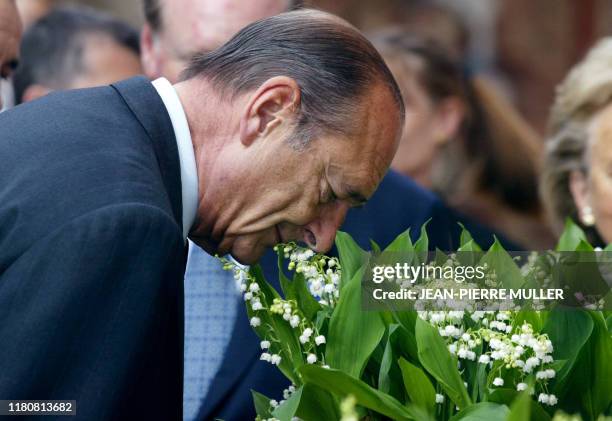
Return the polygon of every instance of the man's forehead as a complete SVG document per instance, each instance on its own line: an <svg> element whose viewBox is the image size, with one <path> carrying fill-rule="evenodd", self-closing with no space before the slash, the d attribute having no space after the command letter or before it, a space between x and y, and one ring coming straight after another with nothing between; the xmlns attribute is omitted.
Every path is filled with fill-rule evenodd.
<svg viewBox="0 0 612 421"><path fill-rule="evenodd" d="M388 161L375 151L371 151L370 153L357 155L354 159L348 158L348 155L332 158L327 169L327 173L333 183L338 191L334 192L344 198L349 199L357 205L366 202L371 196L384 176L388 167ZM350 146L348 143L344 149L346 151Z"/></svg>
<svg viewBox="0 0 612 421"><path fill-rule="evenodd" d="M289 0L235 0L165 0L162 7L162 24L164 35L170 37L176 42L180 43L177 48L189 53L216 49L227 41L241 29L254 21L281 13L288 9Z"/></svg>
<svg viewBox="0 0 612 421"><path fill-rule="evenodd" d="M353 120L353 133L341 139L336 139L333 147L329 147L330 157L330 164L329 172L340 176L346 188L345 193L359 199L359 195L369 197L373 192L386 173L395 153L400 134L401 122L396 104L387 87L379 86L365 96L359 110L356 114L360 117Z"/></svg>

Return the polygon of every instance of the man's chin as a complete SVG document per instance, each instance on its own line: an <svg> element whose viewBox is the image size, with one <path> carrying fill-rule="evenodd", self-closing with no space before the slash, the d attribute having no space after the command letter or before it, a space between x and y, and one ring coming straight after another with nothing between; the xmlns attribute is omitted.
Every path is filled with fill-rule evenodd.
<svg viewBox="0 0 612 421"><path fill-rule="evenodd" d="M241 241L240 237L237 241L223 241L220 243L214 243L208 240L192 236L189 238L197 245L209 254L223 256L229 254L238 262L245 265L252 265L257 263L261 258L267 249L256 242L254 246L251 241Z"/></svg>
<svg viewBox="0 0 612 421"><path fill-rule="evenodd" d="M258 249L248 252L244 252L232 250L229 254L239 263L245 265L253 265L257 263L262 258L263 252Z"/></svg>
<svg viewBox="0 0 612 421"><path fill-rule="evenodd" d="M193 236L189 236L189 240L190 240L202 249L207 253L213 256L217 255L222 256L226 254L219 250L219 245L198 237Z"/></svg>

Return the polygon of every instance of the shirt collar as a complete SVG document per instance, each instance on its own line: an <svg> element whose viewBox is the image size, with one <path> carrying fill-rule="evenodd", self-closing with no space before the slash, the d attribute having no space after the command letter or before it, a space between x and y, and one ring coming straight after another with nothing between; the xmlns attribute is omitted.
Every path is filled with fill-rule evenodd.
<svg viewBox="0 0 612 421"><path fill-rule="evenodd" d="M171 83L167 79L162 77L155 80L152 83L162 100L168 112L174 131L178 149L180 168L182 196L182 209L183 237L186 240L190 230L194 223L197 211L198 199L198 177L194 151L190 132L186 116L179 97Z"/></svg>

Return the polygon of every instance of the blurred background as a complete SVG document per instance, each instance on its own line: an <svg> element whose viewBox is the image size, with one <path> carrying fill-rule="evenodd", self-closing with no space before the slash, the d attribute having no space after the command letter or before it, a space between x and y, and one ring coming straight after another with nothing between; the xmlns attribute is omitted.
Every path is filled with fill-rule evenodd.
<svg viewBox="0 0 612 421"><path fill-rule="evenodd" d="M428 34L453 48L457 54L464 54L470 72L486 76L496 83L527 120L541 134L545 131L547 114L554 95L554 88L570 68L599 37L612 33L612 2L608 0L433 0L426 1L405 0L309 0L304 4L332 12L346 19L362 30L371 31L392 24L406 25ZM77 1L47 0L17 0L26 24L34 20L55 4L83 4L104 10L138 27L143 23L142 4L137 0L81 0Z"/></svg>
<svg viewBox="0 0 612 421"><path fill-rule="evenodd" d="M555 97L555 89L568 72L601 37L612 34L612 0L300 0L245 2L238 0L183 0L147 1L149 22L145 23L143 0L15 0L25 29L20 58L10 89L3 89L4 104L27 102L54 90L104 85L142 72L152 80L162 75L175 82L193 52L214 49L250 21L302 5L334 13L361 29L376 45L398 82L406 103L407 121L392 168L437 194L447 206L510 240L513 244L526 249L545 249L553 246L555 238L550 222L551 203L541 201L539 186L549 114ZM89 11L63 11L49 15L54 8L69 5L87 6ZM100 16L99 10L119 20ZM578 219L575 209L568 216Z"/></svg>

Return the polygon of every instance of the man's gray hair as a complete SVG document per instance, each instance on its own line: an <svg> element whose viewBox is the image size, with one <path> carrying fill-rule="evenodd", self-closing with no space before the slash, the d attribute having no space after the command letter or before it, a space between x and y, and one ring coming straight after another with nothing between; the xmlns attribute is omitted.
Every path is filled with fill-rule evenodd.
<svg viewBox="0 0 612 421"><path fill-rule="evenodd" d="M305 145L313 137L325 133L350 134L357 118L362 96L377 83L387 87L397 106L399 119L404 119L404 106L399 88L383 59L369 41L353 27L333 15L313 10L299 10L285 13L258 21L244 28L224 45L216 50L196 55L182 75L183 80L195 77L204 77L225 96L230 98L255 89L274 76L286 76L295 80L301 90L300 112L296 126L298 143Z"/></svg>

